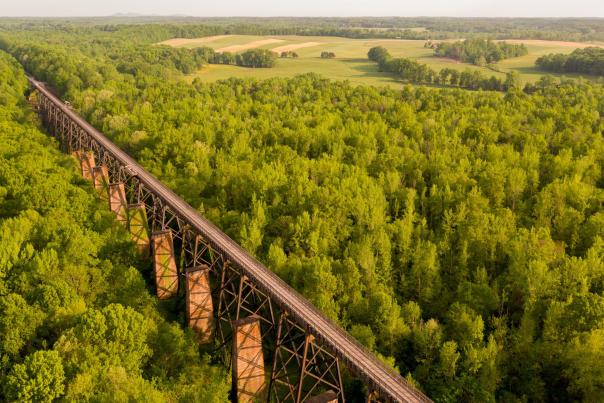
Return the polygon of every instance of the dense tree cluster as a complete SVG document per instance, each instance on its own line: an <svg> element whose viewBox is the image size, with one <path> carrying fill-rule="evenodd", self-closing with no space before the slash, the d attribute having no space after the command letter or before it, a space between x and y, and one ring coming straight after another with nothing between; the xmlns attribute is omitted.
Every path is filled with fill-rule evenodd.
<svg viewBox="0 0 604 403"><path fill-rule="evenodd" d="M209 365L207 357L201 358L193 335L165 319L143 276L133 265L143 267L128 233L115 221L114 217L95 197L91 184L82 179L72 158L61 154L52 140L37 129L34 116L28 109L24 96L28 85L23 72L14 59L0 50L0 402L49 402L59 399L78 401L220 402L226 399L229 389L225 370Z"/></svg>
<svg viewBox="0 0 604 403"><path fill-rule="evenodd" d="M204 47L192 49L176 48L165 46L140 46L125 47L116 49L109 57L117 61L116 67L119 71L134 74L140 69L146 67L151 67L151 71L146 71L146 73L151 73L160 74L167 69L172 69L185 74L189 74L200 69L205 64L212 63L216 63L214 51L210 48Z"/></svg>
<svg viewBox="0 0 604 403"><path fill-rule="evenodd" d="M298 58L299 56L297 52L293 51L282 51L280 55L281 58Z"/></svg>
<svg viewBox="0 0 604 403"><path fill-rule="evenodd" d="M523 44L511 44L504 42L495 42L490 40L478 39L467 39L463 41L449 42L441 42L437 43L427 42L426 46L433 48L435 56L445 57L481 66L497 62L504 59L522 56L528 54L528 48Z"/></svg>
<svg viewBox="0 0 604 403"><path fill-rule="evenodd" d="M502 80L494 76L489 77L478 71L474 71L467 69L463 71L448 68L444 68L439 71L432 69L426 65L408 58L392 58L388 51L384 47L378 46L370 49L368 53L368 58L377 62L380 71L392 73L399 79L412 83L421 84L433 84L437 85L458 87L473 90L483 89L481 90L503 91L515 88L520 88L521 84L518 72L511 72L506 74L506 80Z"/></svg>
<svg viewBox="0 0 604 403"><path fill-rule="evenodd" d="M119 71L132 74L144 66L156 71L156 74L160 74L167 69L172 69L185 74L189 74L199 69L205 64L225 64L256 68L265 68L274 67L278 55L270 50L262 49L253 49L240 53L234 54L230 52L215 52L212 48L202 47L190 49L176 48L165 46L139 46L135 48L120 48L114 53L109 56L117 61L117 67Z"/></svg>
<svg viewBox="0 0 604 403"><path fill-rule="evenodd" d="M598 47L588 47L583 49L577 49L569 54L549 54L541 57L536 60L536 66L544 70L559 73L577 73L604 76L604 48Z"/></svg>
<svg viewBox="0 0 604 403"><path fill-rule="evenodd" d="M236 64L240 66L246 67L259 68L267 68L274 67L277 59L277 53L271 51L267 49L251 49L236 55Z"/></svg>
<svg viewBox="0 0 604 403"><path fill-rule="evenodd" d="M486 92L406 86L400 91L332 82L313 75L262 81L233 79L209 84L197 80L191 84L147 74L145 68L132 72L117 71L118 61L107 56L123 45L117 40L100 47L69 34L43 30L34 45L35 32L12 33L3 45L34 73L62 90L78 111L140 161L146 167L316 305L439 402L603 401L604 397L604 160L604 88L586 83L540 83L530 91ZM101 308L68 334L80 340L90 321L110 320ZM52 353L21 362L30 367L56 368L56 356ZM37 323L29 311L14 308L7 315L22 323ZM98 82L84 87L80 68L99 72ZM10 383L29 373L25 367L11 374ZM140 351L127 351L128 363L140 360ZM57 381L44 383L52 392ZM65 377L73 367L63 364ZM451 83L453 72L442 75ZM21 334L31 334L26 325Z"/></svg>
<svg viewBox="0 0 604 403"><path fill-rule="evenodd" d="M391 56L387 49L381 46L376 46L371 48L368 52L368 59L378 63L384 63L386 60L391 58Z"/></svg>
<svg viewBox="0 0 604 403"><path fill-rule="evenodd" d="M332 59L336 57L335 53L334 52L326 51L322 51L320 55L321 58L326 59Z"/></svg>

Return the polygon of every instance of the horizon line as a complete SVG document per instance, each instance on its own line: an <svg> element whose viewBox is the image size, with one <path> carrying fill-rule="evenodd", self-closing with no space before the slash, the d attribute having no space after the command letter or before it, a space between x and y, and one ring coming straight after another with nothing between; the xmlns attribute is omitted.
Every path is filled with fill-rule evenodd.
<svg viewBox="0 0 604 403"><path fill-rule="evenodd" d="M330 18L338 18L342 19L353 18L426 18L436 19L440 18L461 19L465 19L470 18L479 19L591 19L596 20L600 19L604 20L604 16L511 16L455 16L441 15L437 16L417 15L406 16L396 15L319 15L315 16L309 15L279 15L271 16L249 15L213 15L209 16L178 14L146 14L118 12L113 14L105 15L26 15L11 16L0 15L0 19L5 18L32 18L36 19L43 18L64 18L68 19L73 18L144 18L148 17L163 18L205 18L210 19L227 18L255 18L259 19L280 18L307 18L311 19Z"/></svg>

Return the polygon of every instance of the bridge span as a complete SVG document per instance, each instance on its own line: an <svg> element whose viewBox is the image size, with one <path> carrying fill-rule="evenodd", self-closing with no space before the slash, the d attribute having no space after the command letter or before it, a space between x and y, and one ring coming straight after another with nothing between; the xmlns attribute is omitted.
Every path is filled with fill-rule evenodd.
<svg viewBox="0 0 604 403"><path fill-rule="evenodd" d="M233 398L237 401L345 402L342 375L349 374L361 380L367 388L367 401L416 402L430 402L427 397L415 389L339 326L331 321L302 296L259 262L213 224L148 172L134 160L49 91L43 83L28 77L37 98L37 107L43 122L51 134L57 138L65 151L74 155L80 160L83 175L92 180L100 195L108 200L110 207L130 230L141 251L153 259L158 298L185 297L188 323L198 333L200 343L213 342L223 347L225 361L233 369Z"/></svg>

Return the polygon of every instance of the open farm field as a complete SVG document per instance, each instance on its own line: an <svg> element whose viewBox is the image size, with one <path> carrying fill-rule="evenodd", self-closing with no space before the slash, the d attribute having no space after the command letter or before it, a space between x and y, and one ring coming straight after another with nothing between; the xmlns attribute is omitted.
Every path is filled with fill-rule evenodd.
<svg viewBox="0 0 604 403"><path fill-rule="evenodd" d="M535 60L542 55L552 53L570 53L575 49L590 46L602 46L602 44L535 40L510 40L509 43L525 43L529 50L529 54L521 57L504 60L494 67L498 71L452 60L433 56L432 49L424 48L424 40L374 39L355 39L335 37L311 36L266 36L244 35L221 35L212 37L191 39L175 38L161 43L170 46L192 48L203 46L209 46L219 52L226 51L236 52L254 48L269 49L278 52L293 50L300 56L296 59L279 59L275 67L268 69L252 69L226 65L210 65L187 77L190 81L197 78L210 82L233 77L252 77L262 79L273 77L290 77L303 73L314 72L331 79L346 80L359 84L400 86L402 84L389 74L379 72L376 64L367 59L367 52L373 46L384 46L393 57L407 57L423 63L436 70L447 68L479 70L488 75L494 75L500 78L504 77L506 72L517 70L523 82L535 82L545 73L535 68ZM336 59L321 59L320 55L324 50L336 53Z"/></svg>
<svg viewBox="0 0 604 403"><path fill-rule="evenodd" d="M503 72L516 71L520 74L522 79L527 82L532 82L537 81L543 74L551 74L554 76L561 76L558 74L554 74L538 69L535 65L535 61L540 57L552 53L568 54L577 49L592 46L598 46L603 47L603 43L583 43L555 41L531 40L522 41L518 40L509 40L508 43L523 43L528 47L529 51L528 55L503 60L496 64L496 68ZM580 75L570 74L566 74L565 77L577 77Z"/></svg>

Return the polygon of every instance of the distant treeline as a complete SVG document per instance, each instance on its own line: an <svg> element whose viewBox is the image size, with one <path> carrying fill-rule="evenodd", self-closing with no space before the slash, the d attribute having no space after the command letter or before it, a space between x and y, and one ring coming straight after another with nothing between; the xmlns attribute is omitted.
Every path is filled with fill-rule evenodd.
<svg viewBox="0 0 604 403"><path fill-rule="evenodd" d="M445 68L438 71L432 69L426 65L407 58L393 58L385 48L380 46L369 49L368 58L378 63L379 69L381 71L395 74L398 78L417 84L429 84L444 85L463 88L473 90L489 90L502 91L520 87L519 73L513 72L506 74L506 80L502 80L494 76L488 77L478 71L472 71L468 69L461 72L455 69Z"/></svg>
<svg viewBox="0 0 604 403"><path fill-rule="evenodd" d="M427 42L426 46L433 48L435 56L447 57L464 62L482 66L505 59L521 56L528 54L528 48L523 44L511 44L504 42L494 42L490 40L478 39L466 39L468 40L453 42L443 42L437 43Z"/></svg>
<svg viewBox="0 0 604 403"><path fill-rule="evenodd" d="M181 17L109 17L107 18L49 19L34 22L30 19L0 19L0 28L4 27L23 31L30 30L34 24L43 24L49 28L71 33L86 32L99 29L109 32L118 32L123 39L134 40L142 40L146 43L177 37L196 37L222 34L338 36L352 38L393 38L434 40L456 38L531 39L582 41L604 40L604 20L595 18L554 19L538 18L511 19L507 18L426 18L374 17L342 18L203 18Z"/></svg>
<svg viewBox="0 0 604 403"><path fill-rule="evenodd" d="M560 73L583 73L593 75L604 75L604 49L597 47L590 47L583 49L577 49L569 54L549 54L541 57L536 60L536 65L544 70Z"/></svg>
<svg viewBox="0 0 604 403"><path fill-rule="evenodd" d="M133 74L137 71L147 68L161 70L161 66L177 70L185 74L189 74L197 70L206 64L224 64L255 68L267 68L274 67L278 54L265 49L253 49L237 54L229 52L219 53L208 47L203 47L191 49L175 48L164 46L142 46L118 48L111 53L110 57L117 61L118 71Z"/></svg>

